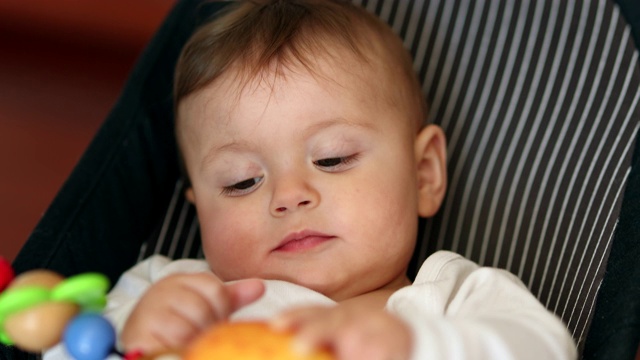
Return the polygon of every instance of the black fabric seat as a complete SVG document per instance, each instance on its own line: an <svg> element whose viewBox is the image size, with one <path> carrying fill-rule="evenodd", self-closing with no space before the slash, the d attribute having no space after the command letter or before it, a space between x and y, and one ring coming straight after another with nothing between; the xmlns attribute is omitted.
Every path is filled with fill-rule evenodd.
<svg viewBox="0 0 640 360"><path fill-rule="evenodd" d="M425 257L439 249L451 249L484 265L503 267L518 275L539 299L566 322L585 358L633 359L640 340L640 267L635 264L640 255L640 143L637 139L640 122L640 72L637 45L640 41L640 5L632 1L612 1L424 0L354 0L389 23L412 53L430 108L429 117L444 128L448 138L450 191L441 210L435 218L421 221L419 241L410 271L412 275ZM197 221L193 207L184 200L176 161L171 98L172 73L179 50L196 25L204 21L224 4L186 0L177 4L139 61L116 106L15 261L17 272L44 266L68 275L86 271L101 271L115 281L122 272L149 254L160 253L176 258L201 256ZM4 347L3 352L19 357L18 352Z"/></svg>

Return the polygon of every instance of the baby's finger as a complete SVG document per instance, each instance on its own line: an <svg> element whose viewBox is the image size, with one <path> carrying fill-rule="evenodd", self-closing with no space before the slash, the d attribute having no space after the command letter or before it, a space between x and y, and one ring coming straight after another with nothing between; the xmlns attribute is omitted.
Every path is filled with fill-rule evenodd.
<svg viewBox="0 0 640 360"><path fill-rule="evenodd" d="M323 348L327 348L335 350L338 344L340 334L342 321L335 316L322 316L301 324L295 331L294 349L301 354L307 354L316 349Z"/></svg>
<svg viewBox="0 0 640 360"><path fill-rule="evenodd" d="M149 320L136 326L132 326L126 327L120 337L120 340L125 350L130 351L136 350L145 353L152 353L168 349L179 348L197 334L198 330L188 321L181 316L172 312L168 312L157 318ZM165 326L169 323L172 326Z"/></svg>
<svg viewBox="0 0 640 360"><path fill-rule="evenodd" d="M264 283L258 279L248 279L239 281L226 285L225 288L230 300L230 312L235 311L255 301L261 297L265 290Z"/></svg>
<svg viewBox="0 0 640 360"><path fill-rule="evenodd" d="M196 274L192 274L188 282L183 283L191 292L198 294L205 300L208 307L211 311L212 316L209 323L226 319L232 311L231 299L223 283L214 274L208 273L200 273Z"/></svg>
<svg viewBox="0 0 640 360"><path fill-rule="evenodd" d="M294 347L297 352L303 354L307 354L315 349L323 347L332 347L333 343L333 339L342 322L342 316L341 312L331 311L331 308L321 307L309 307L292 310L282 314L273 320L271 324L272 328L278 331L291 331L295 332Z"/></svg>
<svg viewBox="0 0 640 360"><path fill-rule="evenodd" d="M197 327L190 321L186 319L180 314L168 314L162 318L166 323L170 323L172 325L163 327L157 326L151 329L151 337L163 346L153 350L177 349L181 348L195 338L199 334L201 329Z"/></svg>
<svg viewBox="0 0 640 360"><path fill-rule="evenodd" d="M298 329L303 324L311 321L315 318L319 316L320 313L323 313L326 308L317 306L310 307L297 308L280 313L270 321L270 326L273 330L280 331L290 331Z"/></svg>
<svg viewBox="0 0 640 360"><path fill-rule="evenodd" d="M407 326L400 320L387 313L381 312L373 313L366 317L361 317L356 321L351 321L344 324L335 332L335 336L330 341L333 348L338 359L345 359L364 358L374 360L405 359L409 358L412 341L412 336Z"/></svg>
<svg viewBox="0 0 640 360"><path fill-rule="evenodd" d="M272 322L272 326L283 331L293 331L296 335L294 346L297 351L304 354L318 348L330 348L338 359L355 359L364 358L373 360L382 359L407 359L411 345L411 335L406 325L391 315L382 311L374 313L364 313L357 310L341 308L304 308L290 311L284 313Z"/></svg>
<svg viewBox="0 0 640 360"><path fill-rule="evenodd" d="M211 304L211 300L205 298L202 294L191 291L183 291L183 295L174 301L168 304L169 306L168 311L178 316L181 320L189 323L194 329L203 330L215 322L220 320L220 316L216 312L215 307Z"/></svg>

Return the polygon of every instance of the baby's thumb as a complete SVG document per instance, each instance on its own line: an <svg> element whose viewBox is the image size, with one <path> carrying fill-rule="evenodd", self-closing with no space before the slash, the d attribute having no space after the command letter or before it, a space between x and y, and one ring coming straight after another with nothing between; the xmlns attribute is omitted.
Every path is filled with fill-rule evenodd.
<svg viewBox="0 0 640 360"><path fill-rule="evenodd" d="M255 301L261 297L265 291L265 287L262 281L258 279L245 279L247 280L242 280L226 285L226 289L230 299L231 313Z"/></svg>

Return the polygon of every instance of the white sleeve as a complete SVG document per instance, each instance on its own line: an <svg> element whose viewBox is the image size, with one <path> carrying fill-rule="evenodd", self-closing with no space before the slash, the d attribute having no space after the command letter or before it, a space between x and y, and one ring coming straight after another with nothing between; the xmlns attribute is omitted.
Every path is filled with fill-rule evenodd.
<svg viewBox="0 0 640 360"><path fill-rule="evenodd" d="M134 266L123 274L108 295L107 300L107 305L103 313L104 316L112 322L118 334L120 333L129 315L141 297L148 289L153 284L159 280L171 274L184 273L191 273L209 271L207 263L203 260L188 259L172 260L164 256L154 255Z"/></svg>
<svg viewBox="0 0 640 360"><path fill-rule="evenodd" d="M517 277L504 270L482 267L452 252L440 251L429 257L422 266L414 284L395 292L387 303L387 309L405 320L413 331L414 340L413 359L573 359L577 357L576 348L571 336L562 321L544 307Z"/></svg>
<svg viewBox="0 0 640 360"><path fill-rule="evenodd" d="M152 284L165 277L172 274L183 273L193 273L197 272L210 271L206 261L191 259L172 260L164 256L154 255L136 265L122 274L118 281L107 296L107 305L103 312L104 317L110 321L116 330L116 334L120 334L125 323L129 315L141 297ZM61 343L44 352L44 360L70 359Z"/></svg>

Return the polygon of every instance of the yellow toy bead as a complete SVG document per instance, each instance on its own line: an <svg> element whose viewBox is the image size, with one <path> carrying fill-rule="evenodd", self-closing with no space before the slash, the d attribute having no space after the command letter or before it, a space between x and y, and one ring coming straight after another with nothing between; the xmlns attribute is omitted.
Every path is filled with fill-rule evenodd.
<svg viewBox="0 0 640 360"><path fill-rule="evenodd" d="M79 311L79 307L75 304L62 302L45 302L38 305L11 315L6 318L4 325L5 331L13 341L15 345L27 351L34 352L39 352L52 346L58 343L61 339L62 334L66 325Z"/></svg>
<svg viewBox="0 0 640 360"><path fill-rule="evenodd" d="M65 279L59 274L49 270L39 269L29 271L17 276L10 284L7 290L19 288L29 286L36 286L43 287L48 289L52 289L57 285Z"/></svg>

